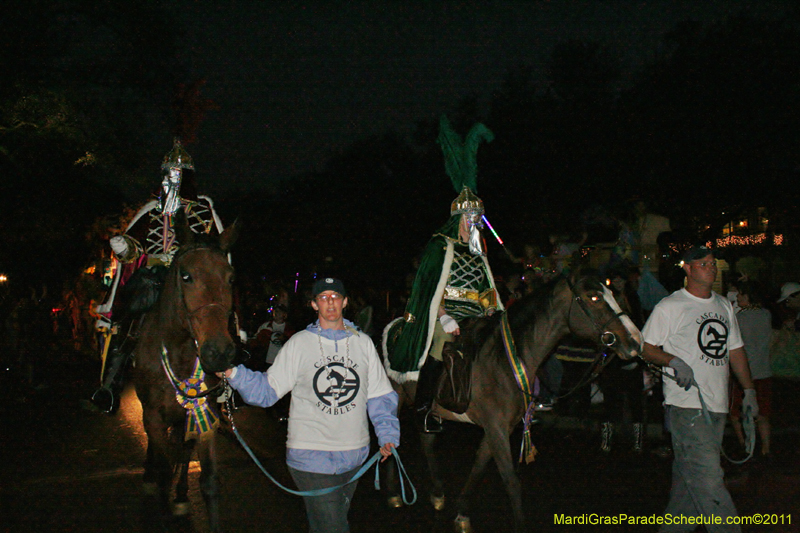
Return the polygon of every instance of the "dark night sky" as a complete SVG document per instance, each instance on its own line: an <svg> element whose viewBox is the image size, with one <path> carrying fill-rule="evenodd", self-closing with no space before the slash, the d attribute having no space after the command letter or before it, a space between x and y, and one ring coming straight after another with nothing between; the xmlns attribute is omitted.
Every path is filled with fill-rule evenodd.
<svg viewBox="0 0 800 533"><path fill-rule="evenodd" d="M191 152L209 193L231 186L248 188L323 166L327 155L361 138L391 130L408 132L416 120L438 116L471 92L486 100L500 85L509 67L531 65L542 78L545 64L555 44L570 39L599 41L621 54L627 71L654 56L663 33L684 19L709 21L749 8L761 15L776 15L787 2L745 1L602 1L386 2L251 2L182 0L187 32L183 53L193 77L208 79L203 93L220 107L210 113Z"/></svg>

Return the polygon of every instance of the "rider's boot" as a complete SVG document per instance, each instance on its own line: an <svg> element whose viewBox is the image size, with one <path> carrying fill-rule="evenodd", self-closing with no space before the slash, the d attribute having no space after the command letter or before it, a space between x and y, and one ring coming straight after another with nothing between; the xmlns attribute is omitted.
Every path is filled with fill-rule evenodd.
<svg viewBox="0 0 800 533"><path fill-rule="evenodd" d="M604 453L608 453L611 451L611 447L614 427L612 422L603 422L601 429L601 444L600 448Z"/></svg>
<svg viewBox="0 0 800 533"><path fill-rule="evenodd" d="M101 411L110 414L114 414L117 410L119 406L119 397L122 391L124 383L123 377L124 373L124 368L129 354L116 347L109 352L102 384L93 394L90 401Z"/></svg>
<svg viewBox="0 0 800 533"><path fill-rule="evenodd" d="M443 429L440 417L432 413L433 403L443 363L429 356L423 366L420 370L415 397L415 409L418 425L421 430L426 433L439 433Z"/></svg>

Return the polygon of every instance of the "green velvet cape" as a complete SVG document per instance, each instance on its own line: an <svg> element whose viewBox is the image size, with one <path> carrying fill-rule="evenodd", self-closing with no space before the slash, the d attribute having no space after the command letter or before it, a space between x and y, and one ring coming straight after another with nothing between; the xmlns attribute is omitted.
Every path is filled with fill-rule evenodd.
<svg viewBox="0 0 800 533"><path fill-rule="evenodd" d="M424 250L405 311L404 320L400 320L390 327L387 333L388 372L393 379L404 381L403 374L412 373L404 378L416 379L417 372L424 362L432 337L432 329L438 316L438 310L448 277L453 255L452 243L448 254L448 241L459 242L458 233L461 215L453 215L431 238ZM496 288L489 266L484 257L487 279L491 288ZM498 302L498 310L502 310L502 303Z"/></svg>

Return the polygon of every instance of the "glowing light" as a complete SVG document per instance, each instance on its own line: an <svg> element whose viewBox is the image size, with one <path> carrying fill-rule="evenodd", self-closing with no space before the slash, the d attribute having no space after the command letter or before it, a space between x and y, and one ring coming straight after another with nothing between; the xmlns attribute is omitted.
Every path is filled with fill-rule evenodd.
<svg viewBox="0 0 800 533"><path fill-rule="evenodd" d="M486 216L482 215L483 220L489 228L491 232L495 237L501 246L505 246L502 240L489 222Z"/></svg>
<svg viewBox="0 0 800 533"><path fill-rule="evenodd" d="M4 274L0 274L0 283L5 283L8 281L8 277Z"/></svg>
<svg viewBox="0 0 800 533"><path fill-rule="evenodd" d="M745 236L730 235L716 240L716 247L739 246L748 246L765 244L769 243L769 236L765 233L761 233L757 234ZM777 234L772 236L772 244L778 246L782 245L784 241L784 238L782 234Z"/></svg>
<svg viewBox="0 0 800 533"><path fill-rule="evenodd" d="M94 274L96 271L96 267L97 266L93 265L85 269L84 273L90 275Z"/></svg>

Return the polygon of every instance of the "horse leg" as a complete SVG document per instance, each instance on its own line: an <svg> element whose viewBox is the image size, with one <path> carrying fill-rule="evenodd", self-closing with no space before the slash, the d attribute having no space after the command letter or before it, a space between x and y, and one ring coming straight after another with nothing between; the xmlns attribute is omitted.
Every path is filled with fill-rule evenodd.
<svg viewBox="0 0 800 533"><path fill-rule="evenodd" d="M444 509L445 503L445 497L434 446L436 437L436 434L428 433L420 433L421 447L426 460L430 477L431 487L430 500L435 510L439 511Z"/></svg>
<svg viewBox="0 0 800 533"><path fill-rule="evenodd" d="M457 499L457 507L456 530L462 533L466 533L471 531L471 527L469 517L469 501L475 485L479 482L492 455L488 435L484 435L482 440L476 453L476 458L467 481Z"/></svg>
<svg viewBox="0 0 800 533"><path fill-rule="evenodd" d="M501 478L504 483L511 502L515 525L515 532L522 533L524 530L524 516L522 507L521 488L521 483L514 469L510 445L509 430L498 426L493 426L485 428L486 434L485 438L487 439Z"/></svg>
<svg viewBox="0 0 800 533"><path fill-rule="evenodd" d="M145 493L157 492L162 510L165 514L169 514L169 496L172 480L172 472L170 464L169 447L169 436L167 426L156 410L143 415L144 426L148 439L147 455L143 478ZM153 490L153 483L158 490Z"/></svg>
<svg viewBox="0 0 800 533"><path fill-rule="evenodd" d="M188 475L189 465L194 447L195 440L185 441L181 447L180 456L177 464L178 474L178 480L176 485L175 498L173 501L172 513L177 516L183 516L189 514L190 510L190 504L188 496L189 483L188 482Z"/></svg>
<svg viewBox="0 0 800 533"><path fill-rule="evenodd" d="M211 531L216 532L220 531L220 518L219 514L220 488L217 466L216 445L213 434L201 439L198 450L198 453L201 465L201 471L199 480L200 490L205 502Z"/></svg>
<svg viewBox="0 0 800 533"><path fill-rule="evenodd" d="M385 488L387 496L387 503L390 508L398 508L403 507L404 503L400 491L400 486L398 473L398 469L395 457L389 457L385 464Z"/></svg>

